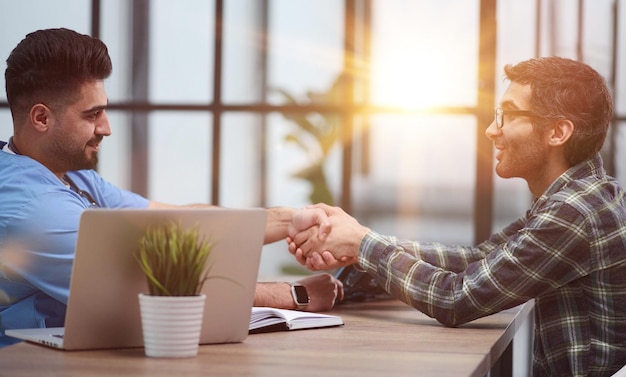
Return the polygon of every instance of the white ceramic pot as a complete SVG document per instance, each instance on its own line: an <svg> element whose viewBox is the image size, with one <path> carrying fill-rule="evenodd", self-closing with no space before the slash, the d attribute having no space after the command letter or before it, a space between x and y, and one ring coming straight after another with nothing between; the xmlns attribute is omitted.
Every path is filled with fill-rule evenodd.
<svg viewBox="0 0 626 377"><path fill-rule="evenodd" d="M194 296L152 296L144 294L139 294L139 299L145 351L146 356L153 357L192 357L197 355L206 295Z"/></svg>

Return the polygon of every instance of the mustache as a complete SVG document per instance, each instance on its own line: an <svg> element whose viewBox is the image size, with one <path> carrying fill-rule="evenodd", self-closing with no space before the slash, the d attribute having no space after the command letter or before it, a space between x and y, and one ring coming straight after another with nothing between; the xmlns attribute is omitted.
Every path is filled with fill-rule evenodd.
<svg viewBox="0 0 626 377"><path fill-rule="evenodd" d="M97 136L89 140L88 145L98 145L103 141L104 137L105 136Z"/></svg>

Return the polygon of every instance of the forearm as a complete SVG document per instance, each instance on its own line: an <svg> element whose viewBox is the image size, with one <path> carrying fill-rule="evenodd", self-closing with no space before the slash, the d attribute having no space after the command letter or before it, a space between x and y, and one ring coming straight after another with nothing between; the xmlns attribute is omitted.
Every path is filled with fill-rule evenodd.
<svg viewBox="0 0 626 377"><path fill-rule="evenodd" d="M284 207L273 207L267 209L267 219L264 243L267 244L286 239L288 235L288 228L294 217L296 210L292 208Z"/></svg>
<svg viewBox="0 0 626 377"><path fill-rule="evenodd" d="M282 309L295 309L296 305L291 294L291 288L289 284L284 282L259 282L256 286L254 297L254 306L259 306L272 307Z"/></svg>

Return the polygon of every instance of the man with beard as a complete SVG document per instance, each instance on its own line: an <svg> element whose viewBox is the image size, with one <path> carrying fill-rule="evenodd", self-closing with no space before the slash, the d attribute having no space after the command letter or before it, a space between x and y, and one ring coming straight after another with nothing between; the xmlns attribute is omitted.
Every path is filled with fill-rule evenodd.
<svg viewBox="0 0 626 377"><path fill-rule="evenodd" d="M496 173L503 178L519 177L525 180L535 200L525 215L485 241L475 246L446 245L439 243L410 241L382 235L360 224L340 208L317 205L329 215L332 228L325 243L318 243L315 227L294 229L290 249L299 261L313 269L323 269L356 263L394 296L448 326L456 326L519 305L531 299L535 300L534 376L609 376L626 363L626 197L618 182L606 174L600 154L612 116L612 99L604 79L587 64L559 57L544 57L506 66L505 73L510 82L486 131L496 150Z"/></svg>
<svg viewBox="0 0 626 377"><path fill-rule="evenodd" d="M8 253L14 239L26 240L29 247L13 252L12 258L29 258L27 269L20 267L0 255L0 298L5 298L0 304L0 347L18 341L4 335L4 329L63 326L69 290L69 284L80 215L85 209L93 207L114 208L171 208L175 206L150 200L134 193L116 187L99 176L95 169L98 162L98 151L103 138L112 134L106 112L107 102L104 81L113 69L106 45L99 40L67 29L49 29L29 33L9 55L5 72L7 97L13 119L14 135L6 142L0 143L0 251ZM317 274L298 280L306 288L310 301L304 310L313 311L329 310L343 294L342 284L329 274ZM267 209L266 244L287 238L287 226L294 221L311 224L324 222L323 211L314 210L294 219L294 209L278 207ZM257 283L254 305L293 309L298 308L288 283ZM185 207L210 207L202 204L193 204Z"/></svg>

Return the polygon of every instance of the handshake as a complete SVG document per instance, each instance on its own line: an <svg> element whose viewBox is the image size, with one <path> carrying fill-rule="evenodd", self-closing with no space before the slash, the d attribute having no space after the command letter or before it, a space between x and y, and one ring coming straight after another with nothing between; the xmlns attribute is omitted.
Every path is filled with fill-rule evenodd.
<svg viewBox="0 0 626 377"><path fill-rule="evenodd" d="M364 236L371 230L359 224L357 220L338 207L332 207L325 204L317 204L300 209L294 214L292 222L289 226L287 240L289 247L289 252L294 255L297 261L311 270L326 270L357 263L360 244Z"/></svg>

